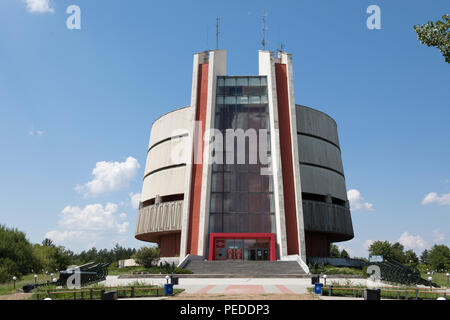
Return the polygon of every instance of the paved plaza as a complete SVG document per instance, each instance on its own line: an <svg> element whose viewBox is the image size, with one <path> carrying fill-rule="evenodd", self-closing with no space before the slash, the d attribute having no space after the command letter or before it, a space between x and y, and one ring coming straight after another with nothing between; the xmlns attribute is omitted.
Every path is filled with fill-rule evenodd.
<svg viewBox="0 0 450 320"><path fill-rule="evenodd" d="M196 294L200 295L211 294L227 294L225 295L239 294L304 294L308 293L307 289L312 287L310 278L179 278L179 284L174 287L184 289L184 294ZM163 275L159 278L121 279L116 276L109 276L101 284L108 286L121 286L137 284L158 285L162 285L166 283ZM367 283L365 279L354 279L331 279L332 283L336 283L350 285L358 285Z"/></svg>

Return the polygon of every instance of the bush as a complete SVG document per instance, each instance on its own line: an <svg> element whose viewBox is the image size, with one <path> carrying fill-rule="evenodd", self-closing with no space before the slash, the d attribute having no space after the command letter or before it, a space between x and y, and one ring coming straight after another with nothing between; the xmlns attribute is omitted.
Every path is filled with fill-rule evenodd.
<svg viewBox="0 0 450 320"><path fill-rule="evenodd" d="M0 266L0 283L4 283L10 281L11 281L12 276L9 273L3 266Z"/></svg>
<svg viewBox="0 0 450 320"><path fill-rule="evenodd" d="M138 264L144 266L142 267L148 268L152 267L156 261L160 258L160 252L159 248L155 247L141 247L143 248L139 249L133 257Z"/></svg>

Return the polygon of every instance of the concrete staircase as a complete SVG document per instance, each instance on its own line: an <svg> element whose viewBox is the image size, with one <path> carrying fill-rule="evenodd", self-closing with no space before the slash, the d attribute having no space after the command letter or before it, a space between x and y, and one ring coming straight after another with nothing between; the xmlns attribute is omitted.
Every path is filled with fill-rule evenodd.
<svg viewBox="0 0 450 320"><path fill-rule="evenodd" d="M231 260L221 261L203 261L195 260L189 262L184 268L192 271L196 274L200 274L243 275L253 276L264 275L301 275L306 274L296 261L235 261Z"/></svg>

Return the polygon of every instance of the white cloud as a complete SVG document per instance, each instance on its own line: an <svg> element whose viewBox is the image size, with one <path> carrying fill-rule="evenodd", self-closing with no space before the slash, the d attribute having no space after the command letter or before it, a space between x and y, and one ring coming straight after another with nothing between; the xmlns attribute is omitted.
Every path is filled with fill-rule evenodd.
<svg viewBox="0 0 450 320"><path fill-rule="evenodd" d="M88 182L83 186L78 185L75 189L80 192L84 192L84 196L86 197L90 195L95 196L106 192L115 191L128 186L131 181L135 178L140 166L136 159L132 157L128 157L124 162L119 162L105 161L97 162L95 167L92 172L94 179Z"/></svg>
<svg viewBox="0 0 450 320"><path fill-rule="evenodd" d="M432 231L433 235L433 241L436 243L442 243L445 238L445 234L440 231L440 229L436 229Z"/></svg>
<svg viewBox="0 0 450 320"><path fill-rule="evenodd" d="M369 249L369 248L372 244L374 241L369 239L370 240L367 240L365 241L363 246L364 246L365 249Z"/></svg>
<svg viewBox="0 0 450 320"><path fill-rule="evenodd" d="M53 13L54 9L50 6L49 0L24 0L27 6L27 8L29 12L38 13L47 13L45 12Z"/></svg>
<svg viewBox="0 0 450 320"><path fill-rule="evenodd" d="M406 249L424 249L426 245L425 241L418 234L417 236L411 235L408 232L404 232L400 237L398 240L399 243L403 245Z"/></svg>
<svg viewBox="0 0 450 320"><path fill-rule="evenodd" d="M104 231L106 230L115 231L119 233L125 233L128 226L128 222L118 223L117 218L115 214L118 210L118 206L113 203L108 203L104 206L100 204L89 204L82 209L77 206L67 206L62 210L59 225L69 230L96 231Z"/></svg>
<svg viewBox="0 0 450 320"><path fill-rule="evenodd" d="M352 211L364 210L371 211L373 210L373 204L372 204L368 202L364 202L364 198L363 198L358 190L354 189L350 189L347 193L347 196L350 203L350 207Z"/></svg>
<svg viewBox="0 0 450 320"><path fill-rule="evenodd" d="M422 201L422 204L439 203L437 204L444 205L450 205L450 193L446 194L441 195L443 196L438 196L438 194L434 192L430 192L432 193L427 194Z"/></svg>
<svg viewBox="0 0 450 320"><path fill-rule="evenodd" d="M86 236L86 233L82 231L69 231L67 230L63 231L54 230L50 231L45 234L45 238L47 238L51 239L55 242L60 243L64 242L69 239L81 238L82 237Z"/></svg>
<svg viewBox="0 0 450 320"><path fill-rule="evenodd" d="M45 133L44 132L43 130L36 130L32 129L34 130L30 130L28 134L30 136L41 136Z"/></svg>
<svg viewBox="0 0 450 320"><path fill-rule="evenodd" d="M87 205L83 208L76 206L66 206L61 212L61 217L58 224L63 230L52 230L46 233L45 237L54 240L55 243L67 246L71 248L75 246L86 248L94 246L112 243L112 239L119 238L124 238L128 231L130 223L126 221L127 215L118 211L118 205L113 203L107 203L106 205L96 204L91 204Z"/></svg>
<svg viewBox="0 0 450 320"><path fill-rule="evenodd" d="M131 193L129 194L130 198L131 205L134 209L138 209L139 208L139 204L141 200L141 194L139 193L134 193L136 194Z"/></svg>

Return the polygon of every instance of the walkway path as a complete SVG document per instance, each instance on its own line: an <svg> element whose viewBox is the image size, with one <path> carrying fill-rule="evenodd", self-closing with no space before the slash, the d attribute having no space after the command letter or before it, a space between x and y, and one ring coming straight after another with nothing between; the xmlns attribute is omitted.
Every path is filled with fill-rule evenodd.
<svg viewBox="0 0 450 320"><path fill-rule="evenodd" d="M311 288L311 279L307 278L179 278L179 284L175 287L185 289L185 294L197 294L201 295L210 294L302 294L308 293L307 288ZM106 286L129 285L135 284L162 285L167 282L163 277L159 278L131 279L120 279L116 276L108 276L106 281L101 282ZM365 279L334 279L331 281L343 284L352 285L365 284Z"/></svg>

